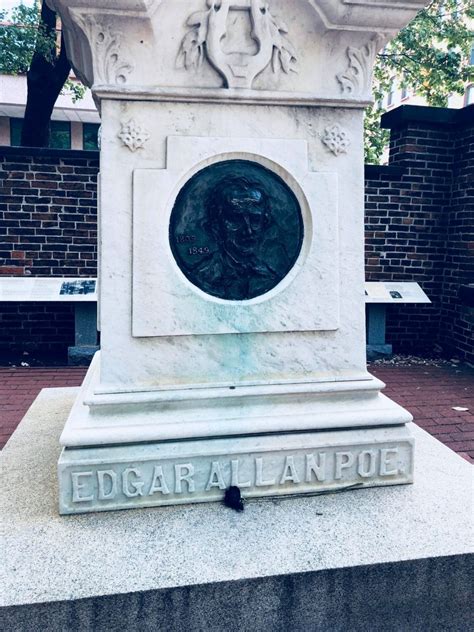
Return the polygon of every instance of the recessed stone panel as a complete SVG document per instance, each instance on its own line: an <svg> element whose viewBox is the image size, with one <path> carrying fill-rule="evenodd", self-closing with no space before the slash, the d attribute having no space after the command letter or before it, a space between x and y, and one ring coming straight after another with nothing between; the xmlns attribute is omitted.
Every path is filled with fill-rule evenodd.
<svg viewBox="0 0 474 632"><path fill-rule="evenodd" d="M226 489L232 485L239 487L244 498L312 493L384 485L392 485L412 482L413 460L412 440L406 428L364 430L280 435L167 443L151 443L143 445L89 449L64 449L59 462L61 513L73 513L197 502L221 501Z"/></svg>
<svg viewBox="0 0 474 632"><path fill-rule="evenodd" d="M307 143L293 139L267 139L170 137L167 141L167 169L136 169L134 174L133 225L133 299L132 332L135 337L298 331L334 331L339 325L338 188L337 174L309 171ZM251 252L232 253L222 244L217 244L209 197L219 173L232 172L239 178L244 164L251 173L250 183L257 184L258 194L267 196L267 223ZM190 208L189 191L193 200Z"/></svg>

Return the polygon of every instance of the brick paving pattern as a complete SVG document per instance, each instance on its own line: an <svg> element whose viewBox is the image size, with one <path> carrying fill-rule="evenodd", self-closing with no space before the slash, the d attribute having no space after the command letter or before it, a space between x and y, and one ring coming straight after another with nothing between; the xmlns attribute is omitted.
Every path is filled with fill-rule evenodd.
<svg viewBox="0 0 474 632"><path fill-rule="evenodd" d="M405 407L413 414L417 424L468 460L474 461L474 370L464 366L459 367L422 365L408 366L377 365L369 368L372 373L387 384L386 394ZM42 388L77 386L82 382L86 368L0 368L0 448L3 447ZM454 411L453 407L469 408L469 411Z"/></svg>
<svg viewBox="0 0 474 632"><path fill-rule="evenodd" d="M59 367L61 368L0 368L0 449L3 447L37 396L43 388L80 386L86 372L86 368Z"/></svg>
<svg viewBox="0 0 474 632"><path fill-rule="evenodd" d="M409 410L414 417L415 423L469 461L474 461L474 370L464 365L457 368L446 366L417 365L408 367L384 365L369 367L371 373L386 383L385 394ZM455 411L454 407L470 409L467 411Z"/></svg>

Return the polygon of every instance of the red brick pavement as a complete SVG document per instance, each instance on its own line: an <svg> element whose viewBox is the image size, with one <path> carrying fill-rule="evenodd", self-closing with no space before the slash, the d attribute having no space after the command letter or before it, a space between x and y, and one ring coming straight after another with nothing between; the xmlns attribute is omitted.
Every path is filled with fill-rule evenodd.
<svg viewBox="0 0 474 632"><path fill-rule="evenodd" d="M43 388L80 386L86 372L85 368L56 367L54 368L0 368L0 449L3 447L39 393Z"/></svg>
<svg viewBox="0 0 474 632"><path fill-rule="evenodd" d="M387 387L384 392L390 397L407 408L414 416L415 422L445 444L469 460L474 460L474 370L464 367L420 365L410 366L386 365L376 365L369 368L371 372L386 383ZM42 388L76 386L80 385L85 374L86 368L0 368L0 449L4 445ZM454 411L453 407L470 408L465 412Z"/></svg>
<svg viewBox="0 0 474 632"><path fill-rule="evenodd" d="M385 394L409 410L414 417L415 423L468 460L474 461L474 370L466 366L454 367L450 365L444 366L421 365L407 366L377 365L369 368L371 373L386 383ZM454 411L454 407L468 408L468 411Z"/></svg>

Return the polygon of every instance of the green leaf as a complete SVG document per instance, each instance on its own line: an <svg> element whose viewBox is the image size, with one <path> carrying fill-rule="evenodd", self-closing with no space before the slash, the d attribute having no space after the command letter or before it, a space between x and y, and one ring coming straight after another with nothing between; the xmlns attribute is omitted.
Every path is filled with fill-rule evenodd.
<svg viewBox="0 0 474 632"><path fill-rule="evenodd" d="M389 90L395 78L400 87L409 88L413 93L426 99L428 105L445 107L451 94L464 94L467 83L474 80L473 67L469 65L470 50L474 42L474 34L470 26L470 21L474 16L474 5L471 0L433 0L418 16L392 40L378 56L374 72L374 96L377 104ZM388 132L379 129L379 120L383 112L377 105L367 110L365 121L366 135L366 160L370 163L378 163L388 142Z"/></svg>

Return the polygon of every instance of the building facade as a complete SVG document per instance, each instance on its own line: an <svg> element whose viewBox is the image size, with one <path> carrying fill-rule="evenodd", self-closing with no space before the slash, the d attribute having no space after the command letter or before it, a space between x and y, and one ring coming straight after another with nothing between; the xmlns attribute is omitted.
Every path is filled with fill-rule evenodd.
<svg viewBox="0 0 474 632"><path fill-rule="evenodd" d="M89 150L95 150L98 146L98 133L100 125L100 118L89 90L87 90L83 98L78 101L74 102L70 94L61 94L58 99L52 115L51 128L50 147L58 149ZM27 95L27 87L26 76L0 74L0 145L9 146L20 146L21 133Z"/></svg>

